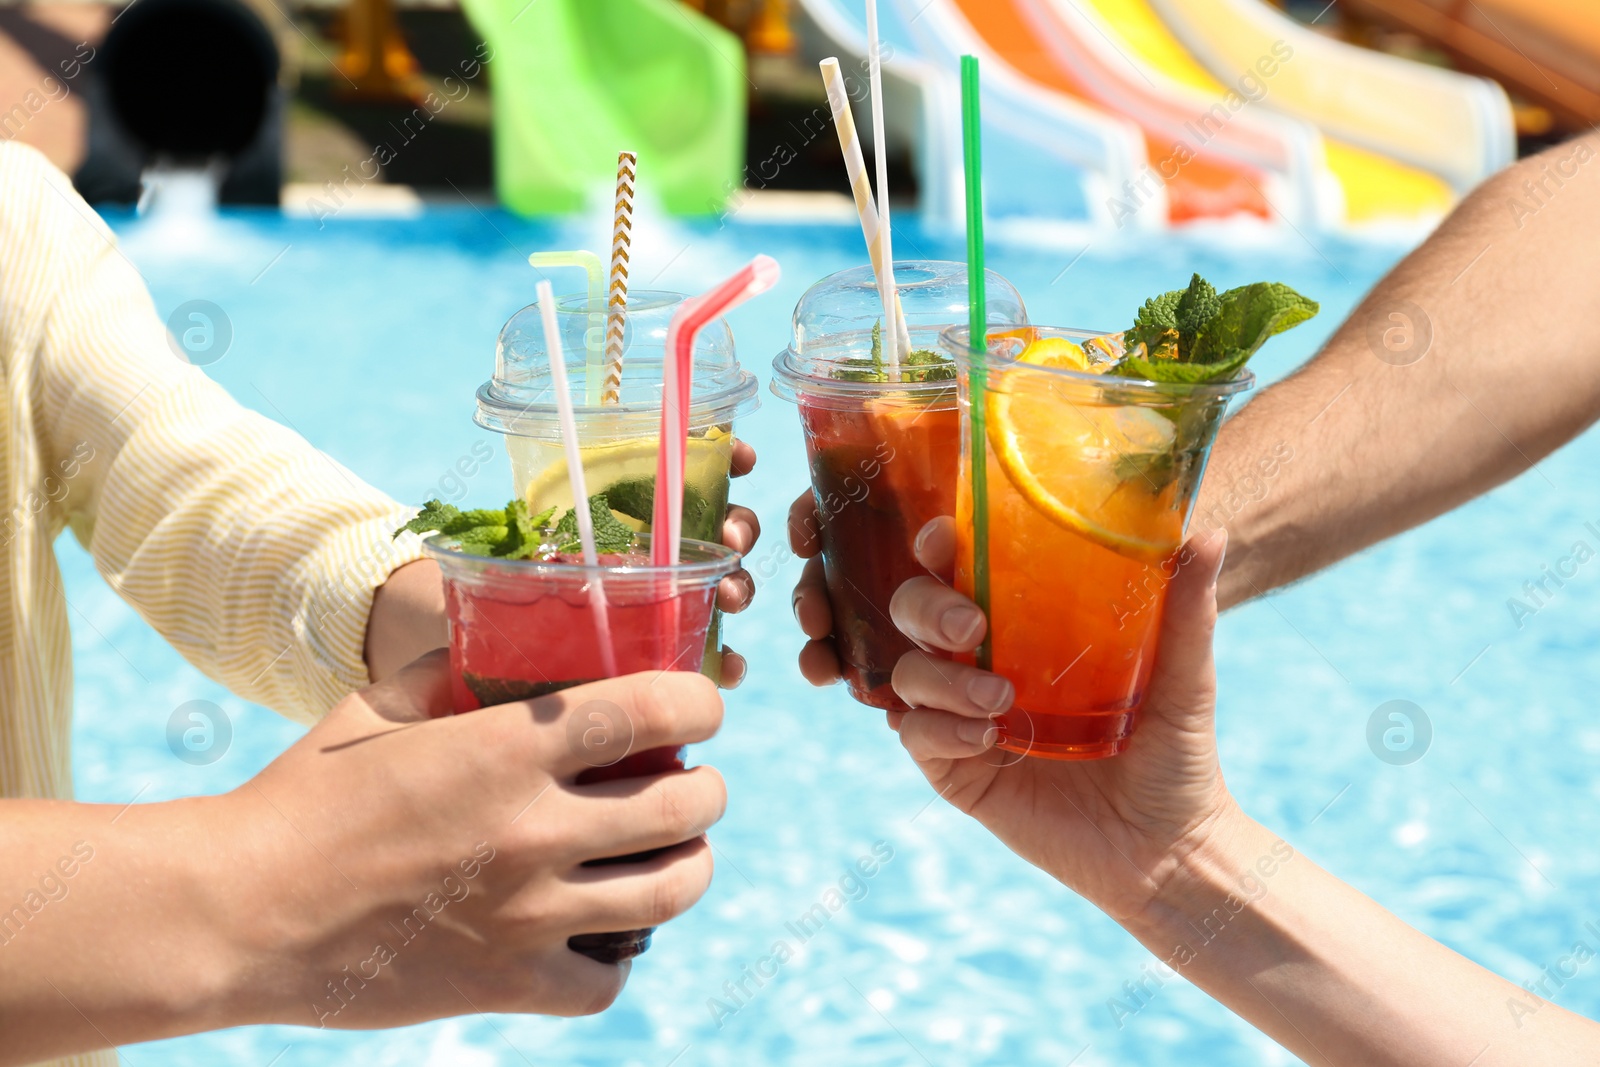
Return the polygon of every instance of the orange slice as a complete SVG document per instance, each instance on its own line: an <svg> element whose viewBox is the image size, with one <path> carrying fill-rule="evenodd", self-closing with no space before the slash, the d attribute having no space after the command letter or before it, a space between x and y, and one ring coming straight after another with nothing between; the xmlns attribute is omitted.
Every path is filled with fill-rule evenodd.
<svg viewBox="0 0 1600 1067"><path fill-rule="evenodd" d="M1163 559L1182 543L1182 522L1175 479L1150 475L1174 449L1175 425L1155 410L1131 405L1073 403L1036 382L1026 382L1014 391L993 390L988 397L989 438L997 459L1013 486L1033 507L1053 521L1119 553L1153 563ZM1072 342L1046 338L1035 342L1018 357L1022 362L1087 369L1090 362Z"/></svg>

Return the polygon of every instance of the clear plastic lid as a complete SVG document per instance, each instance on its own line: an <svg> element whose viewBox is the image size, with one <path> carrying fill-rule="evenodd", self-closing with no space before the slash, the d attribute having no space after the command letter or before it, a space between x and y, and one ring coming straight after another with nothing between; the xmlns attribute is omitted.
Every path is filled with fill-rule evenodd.
<svg viewBox="0 0 1600 1067"><path fill-rule="evenodd" d="M579 422L602 419L617 431L640 430L660 423L667 325L686 298L678 293L643 290L629 292L619 404L600 405L606 311L604 304L591 305L586 293L557 297L557 317L570 390ZM513 435L551 439L559 438L558 418L539 304L534 303L518 311L503 327L497 340L494 378L479 387L474 422L490 430ZM697 336L693 352L690 423L695 428L725 423L758 407L756 377L738 364L732 331L720 317L707 324Z"/></svg>
<svg viewBox="0 0 1600 1067"><path fill-rule="evenodd" d="M954 382L947 377L895 383L860 381L861 360L871 360L873 327L884 317L872 266L864 265L831 274L809 287L794 309L790 345L774 359L773 393L794 402L804 395L809 402L833 400L843 404L857 403L887 389L954 404ZM895 282L913 350L939 351L939 333L968 319L967 264L954 261L912 260L895 262ZM1027 323L1026 311L1017 289L997 272L986 270L986 312L990 324ZM855 371L843 380L834 372L843 365Z"/></svg>

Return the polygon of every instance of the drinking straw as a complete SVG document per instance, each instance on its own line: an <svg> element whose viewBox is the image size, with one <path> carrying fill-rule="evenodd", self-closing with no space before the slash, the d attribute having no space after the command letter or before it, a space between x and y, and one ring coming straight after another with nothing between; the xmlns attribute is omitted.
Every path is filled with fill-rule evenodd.
<svg viewBox="0 0 1600 1067"><path fill-rule="evenodd" d="M617 404L620 400L620 382L624 354L623 345L625 332L629 257L630 253L633 204L637 157L634 152L621 152L618 157L618 162L605 343L604 376L601 397L601 404Z"/></svg>
<svg viewBox="0 0 1600 1067"><path fill-rule="evenodd" d="M585 384L585 404L592 405L600 403L603 348L604 315L599 311L605 300L605 278L603 265L594 253L584 250L537 252L529 256L529 262L535 269L546 267L573 267L585 270L588 285L589 327L585 335L586 361Z"/></svg>
<svg viewBox="0 0 1600 1067"><path fill-rule="evenodd" d="M597 568L599 564L584 472L582 468L578 434L567 378L552 288L549 280L541 280L536 287L556 398L559 421L584 563L591 568ZM609 624L607 604L599 574L596 570L592 592L596 635L600 648L603 666L607 677L615 677L618 673Z"/></svg>
<svg viewBox="0 0 1600 1067"><path fill-rule="evenodd" d="M966 223L969 288L969 350L974 358L969 360L969 403L971 423L971 491L973 507L974 546L973 559L975 601L987 617L990 606L989 527L986 455L987 448L986 411L987 346L986 341L986 298L981 180L981 142L978 59L972 55L961 56ZM981 669L990 669L992 661L990 638L987 633L977 651L976 662Z"/></svg>
<svg viewBox="0 0 1600 1067"><path fill-rule="evenodd" d="M652 516L652 563L657 566L671 566L679 562L684 475L694 343L701 328L745 301L773 287L781 276L778 263L769 256L759 255L733 275L705 293L684 302L671 319L666 333L662 411L656 484Z"/></svg>
<svg viewBox="0 0 1600 1067"><path fill-rule="evenodd" d="M871 110L873 127L879 225L878 236L880 265L875 269L887 328L882 331L883 347L887 356L890 382L900 381L900 354L898 348L899 329L895 298L897 294L893 273L892 239L887 181L887 158L881 76L880 44L878 29L876 0L866 0L869 59L869 81L872 98Z"/></svg>
<svg viewBox="0 0 1600 1067"><path fill-rule="evenodd" d="M879 221L869 178L838 60L831 57L820 61L820 66L835 125L875 279L883 276L882 253L878 237ZM900 349L910 352L908 326L897 290L894 296L896 333Z"/></svg>

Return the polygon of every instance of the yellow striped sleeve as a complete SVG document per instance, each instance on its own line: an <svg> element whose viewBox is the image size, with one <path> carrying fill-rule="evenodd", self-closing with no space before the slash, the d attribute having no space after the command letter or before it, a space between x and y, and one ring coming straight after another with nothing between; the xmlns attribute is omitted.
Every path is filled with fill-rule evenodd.
<svg viewBox="0 0 1600 1067"><path fill-rule="evenodd" d="M218 385L176 356L141 278L69 188L39 198L39 248L71 248L49 302L38 357L35 419L43 469L57 475L67 490L59 505L104 578L190 662L240 695L299 719L310 719L368 680L362 646L373 593L392 570L422 554L414 535L395 543L389 535L410 513L281 425L240 406Z"/></svg>

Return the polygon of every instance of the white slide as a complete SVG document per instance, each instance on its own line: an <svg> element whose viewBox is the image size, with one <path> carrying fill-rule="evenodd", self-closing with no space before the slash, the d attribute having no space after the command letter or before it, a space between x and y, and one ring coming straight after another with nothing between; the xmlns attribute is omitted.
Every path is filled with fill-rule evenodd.
<svg viewBox="0 0 1600 1067"><path fill-rule="evenodd" d="M1498 83L1367 50L1319 35L1258 0L1149 0L1173 33L1216 78L1228 84L1244 74L1280 40L1294 50L1294 59L1280 65L1260 106L1308 120L1332 136L1438 175L1460 194L1516 159L1516 143L1510 103Z"/></svg>
<svg viewBox="0 0 1600 1067"><path fill-rule="evenodd" d="M959 70L959 55L966 51L979 56L981 62L985 214L995 218L1075 218L1098 226L1107 223L1108 193L1134 178L1148 163L1144 140L1134 125L1025 83L999 61L984 55L980 45L939 32L937 12L929 13L923 0L879 0L880 32L887 50L883 66L886 136L913 144L924 221L939 228L960 229L965 218ZM863 13L852 0L798 0L797 21L807 62L837 55L847 76L862 78L867 50ZM863 141L870 144L870 124L860 122L865 108L855 108ZM1164 212L1141 212L1147 225L1163 225Z"/></svg>

